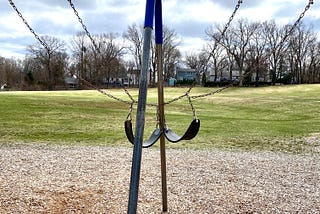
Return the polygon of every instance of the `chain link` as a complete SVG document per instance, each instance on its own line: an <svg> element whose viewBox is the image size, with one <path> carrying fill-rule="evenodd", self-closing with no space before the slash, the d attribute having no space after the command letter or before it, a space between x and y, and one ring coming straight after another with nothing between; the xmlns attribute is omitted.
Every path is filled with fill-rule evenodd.
<svg viewBox="0 0 320 214"><path fill-rule="evenodd" d="M301 20L304 16L307 11L307 9L308 11L313 3L314 3L313 0L309 0L309 2L306 6L304 10L300 15L299 17L287 33L281 40L278 46L278 48L282 48L284 43L289 35L292 34L293 31L297 26ZM193 96L190 97L193 99L202 98L204 97L213 95L229 88L234 85L234 80L232 83L226 86L215 91L214 91L204 94ZM238 3L235 9L235 10L229 20L229 21L226 26L222 33L222 35L223 35L228 27L240 5L242 2L243 1L238 1ZM250 74L251 73L246 73L242 78L247 77L245 76ZM222 38L221 36L220 38Z"/></svg>
<svg viewBox="0 0 320 214"><path fill-rule="evenodd" d="M72 0L67 0L69 3L74 12L74 13L78 19L78 20L82 26L82 27L84 30L87 36L88 36L92 43L96 51L100 54L101 52L99 48L95 42L92 36L88 30L82 19L79 15L79 14L74 5L72 2Z"/></svg>
<svg viewBox="0 0 320 214"><path fill-rule="evenodd" d="M195 99L201 98L213 95L221 92L233 86L233 83L230 84L224 87L218 89L214 91L211 91L211 92L199 95L190 96L190 98Z"/></svg>
<svg viewBox="0 0 320 214"><path fill-rule="evenodd" d="M131 102L129 109L129 112L126 119L127 121L130 120L131 121L132 120L132 116L133 106L134 102Z"/></svg>
<svg viewBox="0 0 320 214"><path fill-rule="evenodd" d="M305 14L310 8L313 3L314 3L313 0L309 0L309 2L306 6L304 10L300 15L298 19L296 21L291 27L287 34L283 37L278 46L279 49L283 49L282 48L284 44L284 43L289 35L292 34L293 31L297 26L300 22L302 18L303 18Z"/></svg>
<svg viewBox="0 0 320 214"><path fill-rule="evenodd" d="M23 16L17 8L12 0L8 0L13 9L15 10L18 15L22 20L23 22L34 36L47 51L49 53L50 53L50 49L46 43L39 37L31 27Z"/></svg>
<svg viewBox="0 0 320 214"><path fill-rule="evenodd" d="M216 37L218 38L213 37L215 40L214 47L213 47L211 52L208 57L207 61L209 61L211 57L213 57L215 51L222 38L223 38L226 32L230 25L236 14L236 13L240 7L243 2L242 0L238 0L238 1L233 12L228 21L224 27L223 31L221 32L220 36Z"/></svg>
<svg viewBox="0 0 320 214"><path fill-rule="evenodd" d="M187 96L188 96L188 95L190 92L192 88L191 86L186 93L178 97L174 98L173 99L163 103L165 104L163 105L167 105L182 99Z"/></svg>
<svg viewBox="0 0 320 214"><path fill-rule="evenodd" d="M193 115L196 119L196 114L195 109L192 103L191 99L196 99L205 97L213 95L221 92L233 86L234 82L224 87L214 91L207 93L199 95L190 96L190 92L192 88L191 86L186 93L180 96L168 101L163 104L167 105L180 100L184 98L184 97L188 97L188 100L193 112ZM93 85L89 82L81 77L77 77L87 85L92 88L105 95L113 99L126 104L130 105L129 113L127 118L131 118L132 111L133 107L133 104L137 102L131 95L127 89L123 88L126 94L127 94L131 101L124 100L106 92L97 87ZM41 39L30 26L17 8L12 0L8 0L13 9L17 12L18 16L19 16L30 31L40 43L40 44L44 46L50 54L50 49L47 44L43 41ZM73 10L84 30L87 35L91 41L94 47L99 54L101 53L93 38L87 28L71 0L67 0ZM283 45L288 36L292 33L313 3L313 0L309 0L309 3L296 21L292 26L288 32L282 39L279 44L279 46L281 49ZM220 36L217 41L219 42L226 32L235 16L236 13L243 1L239 0L229 20L222 31ZM147 106L158 107L158 104L148 104L147 102Z"/></svg>
<svg viewBox="0 0 320 214"><path fill-rule="evenodd" d="M111 94L107 93L106 92L91 84L91 83L80 77L79 77L83 82L92 88L97 90L101 93L111 98L123 103L130 104L130 112L132 112L132 105L137 102L131 95L128 90L124 87L122 88L131 100L131 102L124 100L121 99L116 97ZM94 39L88 30L88 29L84 23L77 10L72 2L72 0L67 0L69 3L71 8L73 9L74 13L78 19L78 20L86 34L89 38L93 45L96 51L100 54L101 54L100 48L99 48ZM150 105L154 106L153 104Z"/></svg>
<svg viewBox="0 0 320 214"><path fill-rule="evenodd" d="M131 105L131 104L136 103L137 103L137 101L133 99L133 98L127 90L126 88L125 91L127 95L128 95L131 100L131 102L126 100L124 100L113 95L95 86L86 80L79 76L75 76L78 78L87 85L92 88L96 90L102 94L108 96L108 97L120 102Z"/></svg>
<svg viewBox="0 0 320 214"><path fill-rule="evenodd" d="M191 100L191 97L188 93L187 97L188 97L189 104L192 110L193 114L193 118L196 119L197 119L196 113L195 109Z"/></svg>
<svg viewBox="0 0 320 214"><path fill-rule="evenodd" d="M243 2L242 0L238 0L237 5L236 5L234 10L232 14L229 19L229 20L225 26L218 41L216 42L220 42L221 38L223 38L225 33L229 27L236 14L237 11L240 7Z"/></svg>

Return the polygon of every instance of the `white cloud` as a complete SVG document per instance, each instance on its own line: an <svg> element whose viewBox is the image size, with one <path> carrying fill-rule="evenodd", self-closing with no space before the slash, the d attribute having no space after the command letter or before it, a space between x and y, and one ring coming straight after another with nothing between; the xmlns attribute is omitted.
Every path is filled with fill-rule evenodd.
<svg viewBox="0 0 320 214"><path fill-rule="evenodd" d="M181 51L199 50L203 47L205 35L204 30L215 23L225 24L228 20L233 11L237 1L231 0L163 0L163 14L164 24L173 29L182 37L184 42ZM90 1L73 1L73 2L84 22L87 26L90 32L94 34L98 33L113 32L117 33L121 35L126 29L128 25L135 23L142 24L144 19L145 7L145 1L137 0L92 0ZM78 32L83 30L72 10L66 0L56 1L58 0L14 0L15 3L34 30L41 35L47 34L62 38L66 41ZM308 1L302 0L266 0L262 1L252 0L245 0L238 11L235 18L246 18L250 20L257 20L261 21L274 19L281 24L291 23L295 21L303 10ZM25 50L26 42L36 43L33 36L10 6L8 2L0 4L0 14L2 14L0 21L0 55L6 54L19 55ZM320 29L318 22L320 18L320 5L316 2L307 13L305 20L312 21L316 29ZM29 40L23 40L26 36Z"/></svg>
<svg viewBox="0 0 320 214"><path fill-rule="evenodd" d="M180 45L179 50L183 53L189 54L190 53L196 53L200 52L205 45L205 42L203 38L195 37L184 37L181 46Z"/></svg>

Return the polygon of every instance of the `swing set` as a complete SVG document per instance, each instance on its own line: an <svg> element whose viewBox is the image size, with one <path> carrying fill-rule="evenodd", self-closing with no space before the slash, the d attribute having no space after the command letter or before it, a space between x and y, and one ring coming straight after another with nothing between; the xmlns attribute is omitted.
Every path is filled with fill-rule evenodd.
<svg viewBox="0 0 320 214"><path fill-rule="evenodd" d="M144 37L142 61L142 66L140 75L139 92L138 102L134 99L126 88L122 88L129 97L130 101L119 98L93 85L78 75L78 78L87 85L110 98L129 105L129 112L124 124L125 133L129 142L133 144L133 153L131 173L130 188L128 206L128 213L136 214L140 174L142 148L147 148L153 146L160 138L161 177L162 189L162 211L167 213L167 192L165 139L173 143L177 143L183 140L191 140L198 134L200 127L200 121L196 115L195 109L192 103L192 99L207 97L223 91L233 86L233 83L208 93L192 96L190 94L192 88L189 88L186 93L169 101L164 102L163 83L163 60L162 45L163 41L162 34L162 0L146 0L146 4L144 28ZM184 134L180 136L167 126L165 119L164 106L184 98L187 97L193 113L193 119ZM153 23L155 23L155 36L157 57L158 81L158 104L149 104L146 102L147 90L147 76L149 68L148 63L150 56L151 36L153 28ZM147 106L157 107L157 125L155 129L147 140L143 143L143 138L145 119L145 111ZM24 18L12 0L7 0L30 31L50 55L50 50L48 46L35 32ZM99 54L101 53L92 36L88 30L71 0L67 0L77 18L86 34L92 43L95 49ZM310 0L299 17L277 46L282 49L284 43L289 35L291 34L312 4L314 0ZM223 38L238 10L243 2L242 0L238 0L233 12L219 37L218 36L215 45ZM133 131L132 116L133 105L137 104L136 124L135 135Z"/></svg>

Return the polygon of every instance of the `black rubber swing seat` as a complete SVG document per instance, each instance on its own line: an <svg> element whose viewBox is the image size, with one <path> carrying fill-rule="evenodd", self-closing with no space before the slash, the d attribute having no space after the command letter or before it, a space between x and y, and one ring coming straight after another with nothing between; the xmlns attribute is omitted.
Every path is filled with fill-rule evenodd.
<svg viewBox="0 0 320 214"><path fill-rule="evenodd" d="M198 119L194 119L191 123L187 130L183 136L180 136L174 132L170 129L166 129L165 132L165 137L166 137L168 141L175 143L180 141L183 140L190 140L196 136L199 130L200 126L200 120Z"/></svg>
<svg viewBox="0 0 320 214"><path fill-rule="evenodd" d="M160 129L158 128L156 129L155 129L147 141L144 142L142 146L144 148L146 148L150 147L157 142L160 137L162 133ZM131 120L126 120L124 124L125 124L125 132L127 137L130 142L134 145L135 139L132 128L132 124Z"/></svg>

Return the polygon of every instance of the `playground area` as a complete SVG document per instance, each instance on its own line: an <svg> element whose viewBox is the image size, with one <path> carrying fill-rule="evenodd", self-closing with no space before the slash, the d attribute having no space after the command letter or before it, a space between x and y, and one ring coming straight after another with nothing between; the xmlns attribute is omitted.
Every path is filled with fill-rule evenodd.
<svg viewBox="0 0 320 214"><path fill-rule="evenodd" d="M316 213L320 211L320 155L314 151L306 155L285 154L274 152L232 152L217 150L208 150L167 149L168 195L168 213L294 213ZM132 154L132 148L96 146L64 146L16 145L0 146L0 213L125 213L127 208ZM161 213L160 152L156 149L147 149L143 151L141 171L141 182L138 203L138 213Z"/></svg>
<svg viewBox="0 0 320 214"><path fill-rule="evenodd" d="M237 54L234 48L225 44L228 29L243 1L238 1L227 23L220 29L212 34L212 45L204 58L208 67L209 60L216 57L217 46L225 48L230 55L227 64L237 64L239 75L233 80L231 65L229 83L218 88L197 87L165 89L165 50L161 0L147 0L141 48L141 54L136 54L136 66L139 70L139 89L110 90L101 86L110 81L110 71L119 69L110 67L112 61L121 64L122 48L116 51L119 56L112 56L109 64L103 63L95 68L95 81L87 80L85 55L87 50L82 39L80 64L62 66L60 73L76 79L78 83L95 91L55 91L57 83L53 66L55 49L50 46L48 37L43 37L35 31L13 1L9 0L9 4L38 42L40 53L46 57L39 61L47 75L45 80L48 91L2 91L0 98L1 108L0 120L2 124L0 131L0 213L126 213L175 213L316 213L320 211L320 186L318 182L320 177L319 90L319 84L295 86L291 83L317 83L317 62L312 61L313 71L308 77L303 71L303 78L298 74L299 81L292 76L288 86L277 85L277 63L284 62L282 56L287 44L292 48L295 42L286 42L295 32L304 16L314 3L310 0L296 21L276 40L261 44L257 41L266 39L256 39L256 46L262 45L262 52L253 52L254 48L247 48L260 59L273 59L274 67L264 64L271 72L273 87L254 89L232 86L251 86L242 82L251 76L255 67L255 85L259 87L260 60L256 60L256 66L249 57L249 70L244 69L245 49L255 30L250 28L250 36L242 42L241 54ZM89 42L95 60L109 61L103 55L103 47L97 43L97 37L89 32L72 1L68 1ZM151 60L154 53L156 61L152 62L157 81L157 89L150 89L147 93ZM199 76L205 83L207 68L201 69ZM33 86L34 80L30 70L27 81ZM152 134L146 142L144 132ZM271 44L276 44L272 49L264 47ZM155 49L152 47L153 28ZM106 73L97 78L104 69ZM293 63L290 72L294 74ZM203 126L200 131L200 119ZM302 68L297 73L302 74Z"/></svg>
<svg viewBox="0 0 320 214"><path fill-rule="evenodd" d="M319 85L301 85L252 88L232 88L213 97L202 98L194 102L194 108L198 110L202 125L198 136L191 140L178 143L167 143L167 165L168 209L169 213L250 213L319 212L320 174L319 91ZM119 103L94 91L16 92L1 92L0 98L2 111L7 114L0 114L2 125L0 132L0 213L125 213L127 209L131 166L133 153L132 146L126 138L123 123L129 110L127 105ZM138 213L161 213L161 179L159 142L151 148L143 149L138 204ZM167 123L179 133L183 132L192 118L192 111L188 102L182 100L167 107ZM150 106L146 119L146 139L155 127L156 110ZM185 88L166 88L167 99L182 94ZM121 89L114 89L108 91L124 100L127 96ZM148 102L155 102L157 93L156 89L149 89ZM193 88L192 94L202 94L211 89L203 88ZM135 99L138 90L129 89Z"/></svg>

